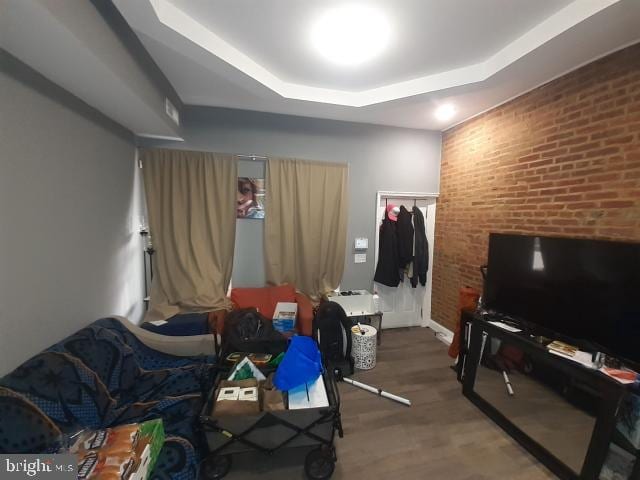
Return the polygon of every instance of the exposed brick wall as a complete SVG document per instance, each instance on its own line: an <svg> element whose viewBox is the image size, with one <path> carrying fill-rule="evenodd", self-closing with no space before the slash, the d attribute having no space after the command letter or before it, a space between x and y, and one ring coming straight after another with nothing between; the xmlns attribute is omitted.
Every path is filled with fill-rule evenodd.
<svg viewBox="0 0 640 480"><path fill-rule="evenodd" d="M502 232L610 239L640 240L640 43L583 67L445 132L443 142L440 195L437 208L434 253L432 318L451 329L455 326L459 287L466 285L482 288L478 267L486 262L489 232Z"/></svg>

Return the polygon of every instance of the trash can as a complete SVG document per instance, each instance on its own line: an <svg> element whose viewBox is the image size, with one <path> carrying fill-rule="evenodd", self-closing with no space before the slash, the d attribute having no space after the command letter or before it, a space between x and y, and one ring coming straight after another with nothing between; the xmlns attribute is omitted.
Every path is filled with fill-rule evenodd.
<svg viewBox="0 0 640 480"><path fill-rule="evenodd" d="M354 360L354 366L359 369L366 370L373 369L376 364L377 330L373 326L367 325L356 326L351 328L352 344L352 349L351 354Z"/></svg>

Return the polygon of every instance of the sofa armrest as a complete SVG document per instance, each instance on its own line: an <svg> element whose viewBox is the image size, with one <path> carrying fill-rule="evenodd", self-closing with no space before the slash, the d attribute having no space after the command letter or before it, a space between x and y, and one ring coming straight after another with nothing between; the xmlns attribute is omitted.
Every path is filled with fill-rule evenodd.
<svg viewBox="0 0 640 480"><path fill-rule="evenodd" d="M214 334L187 336L171 336L163 335L148 331L137 326L124 317L114 316L118 320L134 335L143 343L154 350L164 353L176 356L216 355L215 340Z"/></svg>
<svg viewBox="0 0 640 480"><path fill-rule="evenodd" d="M296 302L298 306L297 323L298 332L303 335L309 336L313 336L313 305L307 295L297 292L296 295Z"/></svg>

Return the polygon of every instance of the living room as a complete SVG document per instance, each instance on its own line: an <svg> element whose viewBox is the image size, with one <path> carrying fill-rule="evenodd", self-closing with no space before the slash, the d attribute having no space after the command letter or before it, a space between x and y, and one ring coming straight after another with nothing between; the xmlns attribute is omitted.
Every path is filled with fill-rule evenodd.
<svg viewBox="0 0 640 480"><path fill-rule="evenodd" d="M9 0L2 5L0 188L0 454L58 455L80 434L125 426L164 432L148 448L152 466L146 472L118 469L113 478L312 478L640 478L640 313L636 298L640 268L640 2L633 0L495 0L448 2L207 2L96 0ZM270 378L256 381L256 399L277 398L272 410L253 417L288 422L294 390L280 389L297 344L309 337L323 359L318 373L332 417L293 432L319 447L294 449L284 441L260 448L258 440L215 419L219 396L232 375L227 364L233 352ZM259 346L236 334L251 320L271 343ZM328 423L328 436L313 429ZM92 478L108 478L95 467Z"/></svg>

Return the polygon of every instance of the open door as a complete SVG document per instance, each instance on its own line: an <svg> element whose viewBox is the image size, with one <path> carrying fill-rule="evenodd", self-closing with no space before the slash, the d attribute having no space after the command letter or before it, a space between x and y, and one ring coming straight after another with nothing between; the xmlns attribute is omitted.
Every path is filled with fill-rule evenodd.
<svg viewBox="0 0 640 480"><path fill-rule="evenodd" d="M429 245L429 269L427 273L427 281L425 286L418 284L416 288L412 287L409 279L405 274L404 281L397 287L390 287L374 282L373 291L379 294L379 307L383 314L383 328L392 328L416 326L427 326L431 316L432 271L436 202L436 195L428 194L393 192L379 192L377 198L376 221L375 262L377 266L379 250L379 227L383 219L387 204L404 205L410 212L415 204L425 216L426 235Z"/></svg>

